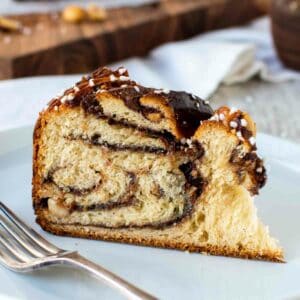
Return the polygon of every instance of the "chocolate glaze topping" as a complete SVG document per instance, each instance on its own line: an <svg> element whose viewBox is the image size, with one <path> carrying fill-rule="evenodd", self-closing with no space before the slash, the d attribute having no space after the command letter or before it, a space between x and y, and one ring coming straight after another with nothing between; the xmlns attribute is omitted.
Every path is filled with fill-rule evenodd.
<svg viewBox="0 0 300 300"><path fill-rule="evenodd" d="M184 136L188 137L192 136L200 124L201 121L209 119L212 116L213 112L212 108L201 99L193 95L182 91L180 92L170 91L167 95L168 102L173 109L174 109L176 121L177 121L177 125Z"/></svg>
<svg viewBox="0 0 300 300"><path fill-rule="evenodd" d="M201 121L209 119L213 115L213 110L206 102L191 94L184 92L162 90L158 90L144 87L131 80L126 69L120 68L114 71L107 68L101 68L92 73L91 76L83 77L81 81L76 84L74 88L68 89L63 95L52 100L49 104L50 108L58 106L62 103L72 106L81 106L86 113L91 113L99 117L103 116L103 112L101 106L96 99L96 93L108 92L114 96L122 100L129 109L139 112L147 119L149 114L154 113L159 113L164 117L161 112L156 109L142 105L140 99L145 96L149 96L158 97L165 101L165 103L173 109L177 127L181 134L185 137L191 137L199 125Z"/></svg>

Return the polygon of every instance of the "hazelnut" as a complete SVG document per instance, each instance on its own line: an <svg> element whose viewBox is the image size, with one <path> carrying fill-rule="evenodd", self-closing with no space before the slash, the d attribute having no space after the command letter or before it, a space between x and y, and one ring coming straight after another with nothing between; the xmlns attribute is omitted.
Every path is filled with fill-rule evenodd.
<svg viewBox="0 0 300 300"><path fill-rule="evenodd" d="M52 199L53 198L49 198L48 201L48 209L50 212L50 213L59 218L63 218L68 216L69 214L69 210L61 201Z"/></svg>
<svg viewBox="0 0 300 300"><path fill-rule="evenodd" d="M105 9L94 4L89 4L87 8L87 10L88 18L92 21L102 21L106 19L107 15L107 13Z"/></svg>
<svg viewBox="0 0 300 300"><path fill-rule="evenodd" d="M20 22L17 21L12 19L1 17L0 18L0 29L2 29L8 31L19 31L21 28L22 27Z"/></svg>
<svg viewBox="0 0 300 300"><path fill-rule="evenodd" d="M78 6L72 5L68 5L70 6L66 6L62 13L62 17L64 21L71 23L79 23L86 19L87 15L85 10L82 8Z"/></svg>

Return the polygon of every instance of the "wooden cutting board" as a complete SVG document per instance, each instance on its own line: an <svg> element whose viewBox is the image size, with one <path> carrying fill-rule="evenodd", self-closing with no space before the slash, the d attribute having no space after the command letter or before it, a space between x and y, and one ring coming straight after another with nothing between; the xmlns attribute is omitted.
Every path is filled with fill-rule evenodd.
<svg viewBox="0 0 300 300"><path fill-rule="evenodd" d="M105 65L112 62L129 57L146 55L151 49L165 42L184 39L209 30L240 24L250 20L261 14L251 0L168 0L137 7L125 7L108 10L108 19L101 23L86 22L81 24L67 24L56 14L36 14L13 16L13 18L21 21L27 28L25 33L6 33L0 32L0 79L37 75L78 73L89 72L101 65Z"/></svg>

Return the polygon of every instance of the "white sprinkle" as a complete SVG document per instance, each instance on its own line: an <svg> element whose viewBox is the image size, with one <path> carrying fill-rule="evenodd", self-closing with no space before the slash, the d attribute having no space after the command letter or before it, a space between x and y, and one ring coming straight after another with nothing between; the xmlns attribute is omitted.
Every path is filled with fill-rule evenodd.
<svg viewBox="0 0 300 300"><path fill-rule="evenodd" d="M260 167L256 169L257 174L258 173L262 173L263 172L263 168L261 167Z"/></svg>
<svg viewBox="0 0 300 300"><path fill-rule="evenodd" d="M125 88L129 86L127 84L123 84L122 86L121 84L121 88Z"/></svg>
<svg viewBox="0 0 300 300"><path fill-rule="evenodd" d="M81 89L77 86L73 86L75 87L73 88L75 93L79 92L80 90Z"/></svg>
<svg viewBox="0 0 300 300"><path fill-rule="evenodd" d="M60 98L64 95L64 91L59 94L55 96L57 97L54 98L59 99Z"/></svg>
<svg viewBox="0 0 300 300"><path fill-rule="evenodd" d="M239 131L237 131L236 134L238 138L242 141L244 141L244 139L241 132Z"/></svg>
<svg viewBox="0 0 300 300"><path fill-rule="evenodd" d="M68 99L67 100L68 96L66 95L62 97L60 101L62 102L60 103L65 103Z"/></svg>
<svg viewBox="0 0 300 300"><path fill-rule="evenodd" d="M181 138L180 142L183 144L186 144L186 138Z"/></svg>
<svg viewBox="0 0 300 300"><path fill-rule="evenodd" d="M3 43L6 44L10 44L12 40L10 36L5 36L3 39Z"/></svg>
<svg viewBox="0 0 300 300"><path fill-rule="evenodd" d="M231 128L237 128L238 126L237 122L233 121L229 121L231 122L229 124Z"/></svg>
<svg viewBox="0 0 300 300"><path fill-rule="evenodd" d="M225 120L225 115L222 113L219 114L219 118L221 121Z"/></svg>
<svg viewBox="0 0 300 300"><path fill-rule="evenodd" d="M99 93L103 93L107 91L104 89L100 89L96 92Z"/></svg>
<svg viewBox="0 0 300 300"><path fill-rule="evenodd" d="M214 115L208 120L215 121L219 121L219 117L216 113L216 115Z"/></svg>
<svg viewBox="0 0 300 300"><path fill-rule="evenodd" d="M233 106L230 110L230 114L232 114L238 111L238 109L234 107Z"/></svg>
<svg viewBox="0 0 300 300"><path fill-rule="evenodd" d="M95 86L95 84L94 79L89 79L89 86L91 87Z"/></svg>
<svg viewBox="0 0 300 300"><path fill-rule="evenodd" d="M121 75L127 72L127 69L123 68L120 68L118 71L120 75Z"/></svg>
<svg viewBox="0 0 300 300"><path fill-rule="evenodd" d="M140 92L140 90L138 86L134 86L134 89L138 92Z"/></svg>
<svg viewBox="0 0 300 300"><path fill-rule="evenodd" d="M255 145L256 141L256 140L253 136L249 138L249 142L251 145Z"/></svg>
<svg viewBox="0 0 300 300"><path fill-rule="evenodd" d="M195 104L197 108L200 108L200 103L199 102L195 102L197 103Z"/></svg>
<svg viewBox="0 0 300 300"><path fill-rule="evenodd" d="M70 101L74 99L74 94L68 94L67 97L67 101Z"/></svg>
<svg viewBox="0 0 300 300"><path fill-rule="evenodd" d="M128 81L131 79L127 76L125 76L121 75L119 78L119 80L124 81Z"/></svg>
<svg viewBox="0 0 300 300"><path fill-rule="evenodd" d="M154 90L154 93L157 94L161 94L163 92L160 90Z"/></svg>
<svg viewBox="0 0 300 300"><path fill-rule="evenodd" d="M57 111L58 111L58 106L54 106L54 110Z"/></svg>
<svg viewBox="0 0 300 300"><path fill-rule="evenodd" d="M167 89L163 89L162 92L166 94L168 94L170 91Z"/></svg>
<svg viewBox="0 0 300 300"><path fill-rule="evenodd" d="M195 100L198 98L193 94L191 94L192 98Z"/></svg>
<svg viewBox="0 0 300 300"><path fill-rule="evenodd" d="M246 123L248 122L244 119L239 120L241 121L241 125L244 127L246 127L248 123Z"/></svg>
<svg viewBox="0 0 300 300"><path fill-rule="evenodd" d="M206 100L203 102L207 105L209 105L211 103L207 100Z"/></svg>
<svg viewBox="0 0 300 300"><path fill-rule="evenodd" d="M112 81L112 82L117 80L117 79L114 74L111 74L109 77L110 81Z"/></svg>
<svg viewBox="0 0 300 300"><path fill-rule="evenodd" d="M31 35L32 33L32 29L28 27L24 27L22 30L22 33L25 35Z"/></svg>
<svg viewBox="0 0 300 300"><path fill-rule="evenodd" d="M191 139L187 139L186 142L189 146L192 144L192 140Z"/></svg>

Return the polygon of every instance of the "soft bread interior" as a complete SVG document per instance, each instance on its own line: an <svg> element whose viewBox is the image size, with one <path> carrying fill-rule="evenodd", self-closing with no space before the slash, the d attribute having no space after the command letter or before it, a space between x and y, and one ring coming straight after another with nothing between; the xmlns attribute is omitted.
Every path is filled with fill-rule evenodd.
<svg viewBox="0 0 300 300"><path fill-rule="evenodd" d="M85 116L81 110L77 109L59 113L51 114L40 141L40 167L41 185L36 196L41 199L48 199L49 222L53 222L61 224L90 224L107 227L157 225L167 223L182 216L191 197L186 186L185 175L180 171L180 167L194 157L182 156L177 152L166 155L159 153L149 153L136 150L136 145L165 149L165 145L160 140L149 137L139 131L129 128L121 128L119 132L117 125L109 125L106 121ZM85 142L90 136L95 133L106 139L108 144L102 145L94 145ZM110 148L111 144L128 147L128 149ZM125 133L131 136L122 139L120 135ZM70 134L79 138L69 139ZM82 138L83 134L88 138Z"/></svg>
<svg viewBox="0 0 300 300"><path fill-rule="evenodd" d="M106 144L120 146L133 146L142 148L145 147L149 148L151 147L161 149L166 149L165 145L161 139L151 137L144 132L134 129L136 128L125 127L119 124L109 124L108 120L104 118L95 118L95 116L86 114L81 108L77 107L72 109L69 108L64 110L64 114L57 113L55 117L51 119L51 123L48 124L48 131L44 134L49 134L48 138L50 138L53 131L55 131L58 137L62 136L71 140L82 140L88 143L94 142L100 144Z"/></svg>

